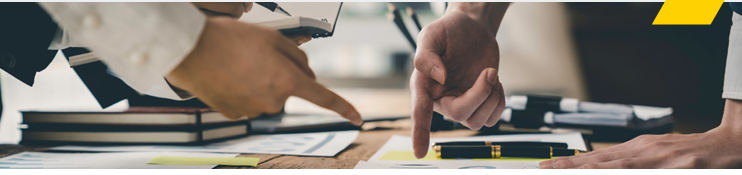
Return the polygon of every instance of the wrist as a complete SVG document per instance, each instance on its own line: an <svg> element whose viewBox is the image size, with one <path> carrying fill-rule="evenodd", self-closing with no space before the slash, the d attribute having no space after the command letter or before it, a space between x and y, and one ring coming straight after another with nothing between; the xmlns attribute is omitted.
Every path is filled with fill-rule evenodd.
<svg viewBox="0 0 742 175"><path fill-rule="evenodd" d="M214 30L218 30L218 22L230 18L222 17L212 17L206 19L206 23L196 44L181 62L169 73L165 77L170 85L179 89L192 93L194 86L200 84L199 82L193 82L198 80L197 76L200 76L196 71L200 69L204 58L204 48L207 44L203 43L210 37L213 37Z"/></svg>
<svg viewBox="0 0 742 175"><path fill-rule="evenodd" d="M509 6L509 2L451 2L446 10L446 14L455 13L461 13L469 17L478 22L487 28L495 37L496 35L502 20L506 11Z"/></svg>
<svg viewBox="0 0 742 175"><path fill-rule="evenodd" d="M742 136L742 100L726 99L725 107L721 124L716 128L715 128L710 131L721 130L723 132L732 134Z"/></svg>

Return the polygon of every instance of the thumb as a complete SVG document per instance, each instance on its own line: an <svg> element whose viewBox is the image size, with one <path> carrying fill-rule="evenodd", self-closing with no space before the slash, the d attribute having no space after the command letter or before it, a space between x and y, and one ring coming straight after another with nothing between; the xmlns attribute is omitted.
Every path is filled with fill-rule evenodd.
<svg viewBox="0 0 742 175"><path fill-rule="evenodd" d="M413 131L412 138L415 157L419 159L425 157L428 151L430 136L430 128L433 112L433 100L430 92L424 82L428 81L428 77L418 71L414 71L412 77L413 80L411 89L413 90L412 97L412 107Z"/></svg>
<svg viewBox="0 0 742 175"><path fill-rule="evenodd" d="M446 69L440 57L443 52L440 46L444 45L441 32L437 32L435 28L425 27L418 36L418 44L414 59L414 64L415 68L425 75L435 80L440 84L444 84L446 79Z"/></svg>

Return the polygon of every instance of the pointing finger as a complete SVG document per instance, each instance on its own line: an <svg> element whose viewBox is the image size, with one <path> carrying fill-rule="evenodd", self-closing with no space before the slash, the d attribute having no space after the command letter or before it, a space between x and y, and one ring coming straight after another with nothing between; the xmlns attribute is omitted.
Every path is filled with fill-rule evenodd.
<svg viewBox="0 0 742 175"><path fill-rule="evenodd" d="M332 110L336 112L348 120L355 125L360 126L363 121L360 115L354 107L348 102L344 99L320 84L315 81L310 79L306 77L301 77L300 82L303 82L295 90L295 95L306 100L318 105L324 108Z"/></svg>
<svg viewBox="0 0 742 175"><path fill-rule="evenodd" d="M430 135L430 128L433 112L433 100L429 91L426 86L428 81L432 81L428 77L416 70L414 70L411 78L412 100L412 107L413 131L412 138L415 157L419 159L425 157L428 151Z"/></svg>

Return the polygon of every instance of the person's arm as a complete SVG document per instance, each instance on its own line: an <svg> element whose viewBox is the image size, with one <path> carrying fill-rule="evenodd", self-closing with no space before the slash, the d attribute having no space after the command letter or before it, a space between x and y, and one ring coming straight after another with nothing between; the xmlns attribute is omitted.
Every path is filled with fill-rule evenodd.
<svg viewBox="0 0 742 175"><path fill-rule="evenodd" d="M742 111L742 101L727 98L721 125L704 133L688 134L642 135L622 144L576 156L562 157L541 162L538 166L543 169L562 168L612 169L627 168L649 169L658 168L742 168L742 149L739 149L742 144Z"/></svg>
<svg viewBox="0 0 742 175"><path fill-rule="evenodd" d="M55 2L41 2L40 4L71 37L75 43L88 48L96 53L99 57L112 71L134 89L140 92L149 92L167 74L178 64L182 61L195 45L203 29L206 18L199 10L189 3L123 3L109 2L97 3L77 2L73 3Z"/></svg>
<svg viewBox="0 0 742 175"><path fill-rule="evenodd" d="M410 87L412 91L413 147L417 158L421 158L427 154L429 143L431 118L434 110L455 121L460 122L473 130L477 130L484 126L490 127L495 125L505 107L504 92L496 71L499 67L499 47L495 37L501 21L510 3L450 3L445 15L425 27L418 36L418 44L414 60L415 69L410 80Z"/></svg>
<svg viewBox="0 0 742 175"><path fill-rule="evenodd" d="M704 133L688 134L642 135L622 144L581 155L560 158L544 161L539 164L539 168L640 168L644 169L651 168L742 168L742 141L742 72L740 68L742 64L742 38L742 16L733 12L733 25L731 29L723 92L722 97L726 99L725 107L721 124L717 127Z"/></svg>

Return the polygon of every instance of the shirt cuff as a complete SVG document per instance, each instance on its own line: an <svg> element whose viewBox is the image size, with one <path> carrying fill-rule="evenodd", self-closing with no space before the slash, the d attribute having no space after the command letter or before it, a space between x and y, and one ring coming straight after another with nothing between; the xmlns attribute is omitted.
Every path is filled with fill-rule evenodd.
<svg viewBox="0 0 742 175"><path fill-rule="evenodd" d="M163 78L183 60L196 45L206 22L206 17L191 4L186 2L179 3L111 2L97 3L85 2L41 2L40 5L52 16L76 44L86 47L95 52L106 65L118 76L134 89L141 93L160 91L166 83Z"/></svg>

